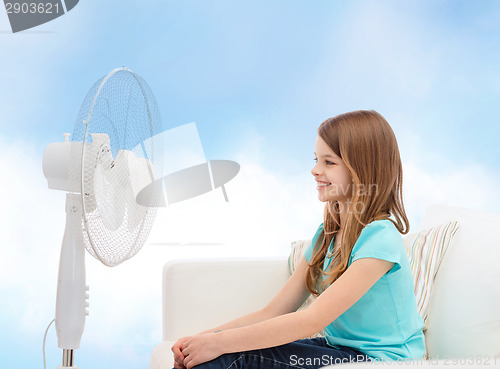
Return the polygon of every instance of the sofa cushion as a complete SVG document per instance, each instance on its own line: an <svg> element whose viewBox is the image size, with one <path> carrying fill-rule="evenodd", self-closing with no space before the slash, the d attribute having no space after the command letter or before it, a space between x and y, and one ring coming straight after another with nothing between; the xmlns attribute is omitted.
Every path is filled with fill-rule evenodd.
<svg viewBox="0 0 500 369"><path fill-rule="evenodd" d="M500 256L500 214L448 205L437 205L427 208L418 229L425 229L455 219L460 225L454 237L453 244L447 251L434 282L429 311L429 321L426 333L426 344L430 358L459 357L467 357L480 355L500 358L500 270L499 266Z"/></svg>
<svg viewBox="0 0 500 369"><path fill-rule="evenodd" d="M428 312L433 282L443 258L458 228L458 223L455 221L450 222L407 235L403 238L406 251L409 259L414 281L414 289L418 310L424 322L424 330L426 330L428 323Z"/></svg>
<svg viewBox="0 0 500 369"><path fill-rule="evenodd" d="M173 351L172 353L171 348L175 343L177 341L163 341L154 348L150 360L149 369L173 369L174 360Z"/></svg>

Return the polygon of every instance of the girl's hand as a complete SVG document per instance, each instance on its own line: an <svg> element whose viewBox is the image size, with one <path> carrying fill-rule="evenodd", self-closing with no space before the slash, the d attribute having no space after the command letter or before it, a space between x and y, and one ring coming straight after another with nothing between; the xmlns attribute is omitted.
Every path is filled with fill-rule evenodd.
<svg viewBox="0 0 500 369"><path fill-rule="evenodd" d="M182 345L182 353L184 356L183 364L186 369L191 369L195 366L214 359L223 354L224 353L217 338L218 337L216 333L206 333L206 334L189 337Z"/></svg>
<svg viewBox="0 0 500 369"><path fill-rule="evenodd" d="M171 348L172 351L174 355L174 368L179 369L185 369L185 367L183 363L184 357L184 356L181 351L182 346L184 342L191 338L191 336L187 336L179 339L176 342Z"/></svg>

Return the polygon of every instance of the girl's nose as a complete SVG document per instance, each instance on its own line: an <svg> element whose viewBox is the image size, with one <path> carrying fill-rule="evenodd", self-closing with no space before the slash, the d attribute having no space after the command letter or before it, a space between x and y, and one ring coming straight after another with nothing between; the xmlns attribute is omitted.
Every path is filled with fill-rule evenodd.
<svg viewBox="0 0 500 369"><path fill-rule="evenodd" d="M318 174L319 174L317 168L317 164L312 168L311 173L315 178Z"/></svg>

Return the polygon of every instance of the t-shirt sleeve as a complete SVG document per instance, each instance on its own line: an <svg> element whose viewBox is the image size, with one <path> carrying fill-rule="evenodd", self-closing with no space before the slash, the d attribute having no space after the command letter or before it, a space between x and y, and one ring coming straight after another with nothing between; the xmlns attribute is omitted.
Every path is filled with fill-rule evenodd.
<svg viewBox="0 0 500 369"><path fill-rule="evenodd" d="M323 224L325 223L321 223L312 239L312 241L310 245L305 249L304 254L305 257L308 262L310 262L315 245L315 244L321 233L323 229Z"/></svg>
<svg viewBox="0 0 500 369"><path fill-rule="evenodd" d="M380 221L375 221L367 225L362 231L351 252L351 263L362 258L375 258L384 260L395 263L389 273L397 272L401 267L402 252L405 252L404 248L403 239L398 231L390 220L382 220Z"/></svg>

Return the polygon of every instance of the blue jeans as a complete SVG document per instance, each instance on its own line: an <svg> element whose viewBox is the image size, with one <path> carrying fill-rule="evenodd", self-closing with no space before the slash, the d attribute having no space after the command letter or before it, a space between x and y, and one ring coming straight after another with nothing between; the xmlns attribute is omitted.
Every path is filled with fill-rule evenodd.
<svg viewBox="0 0 500 369"><path fill-rule="evenodd" d="M316 369L328 365L342 363L347 363L357 361L371 361L369 357L361 352L348 347L341 347L341 349L336 349L328 345L324 336L310 339L303 339L279 346L268 348L234 353L224 354L213 360L206 362L194 367L197 369L295 369L299 368L308 369Z"/></svg>

